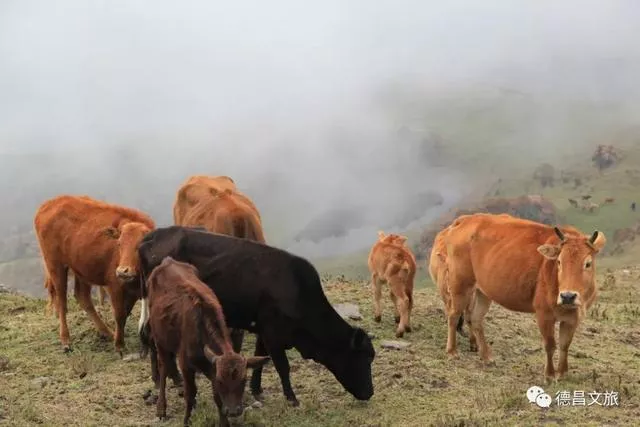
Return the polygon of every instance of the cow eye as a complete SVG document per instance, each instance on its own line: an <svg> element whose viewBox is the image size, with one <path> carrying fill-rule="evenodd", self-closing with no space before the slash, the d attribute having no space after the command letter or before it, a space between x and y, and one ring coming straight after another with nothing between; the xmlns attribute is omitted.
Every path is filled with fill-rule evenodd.
<svg viewBox="0 0 640 427"><path fill-rule="evenodd" d="M591 267L592 263L589 261L585 263L585 268L588 269Z"/></svg>

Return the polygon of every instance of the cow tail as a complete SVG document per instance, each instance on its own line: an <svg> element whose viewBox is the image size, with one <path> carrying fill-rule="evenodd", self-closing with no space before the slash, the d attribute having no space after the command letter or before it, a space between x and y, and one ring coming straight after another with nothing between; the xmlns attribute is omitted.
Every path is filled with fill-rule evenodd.
<svg viewBox="0 0 640 427"><path fill-rule="evenodd" d="M140 352L140 358L146 358L150 348L153 344L151 338L151 332L149 324L149 309L146 282L146 278L141 268L141 273L140 277L141 283L141 308L140 317L138 325L138 331L141 345Z"/></svg>

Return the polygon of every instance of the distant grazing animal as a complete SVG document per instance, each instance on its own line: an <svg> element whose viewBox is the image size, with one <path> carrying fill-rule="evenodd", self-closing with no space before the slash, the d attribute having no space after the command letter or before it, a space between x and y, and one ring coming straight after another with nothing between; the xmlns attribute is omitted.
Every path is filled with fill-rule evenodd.
<svg viewBox="0 0 640 427"><path fill-rule="evenodd" d="M567 354L575 331L589 308L596 299L597 293L595 282L595 256L605 247L606 240L603 233L596 231L589 237L582 234L578 229L569 226L553 227L524 219L486 214L461 215L451 225L445 238L449 269L449 287L452 297L452 309L450 313L447 352L450 356L457 356L455 324L476 288L476 298L471 315L471 327L477 339L481 360L491 361L491 350L484 337L483 319L493 301L512 311L528 313L534 313L543 339L546 353L545 377L548 381L555 377L553 358L556 347L554 335L555 322L559 322L560 357L557 373L560 378L568 372Z"/></svg>
<svg viewBox="0 0 640 427"><path fill-rule="evenodd" d="M603 203L604 204L611 204L615 202L615 198L611 197L608 197L607 199L606 197Z"/></svg>
<svg viewBox="0 0 640 427"><path fill-rule="evenodd" d="M369 254L368 263L374 295L374 321L380 322L382 310L381 305L382 283L388 283L390 290L390 296L395 308L395 320L398 324L395 337L402 337L405 332L411 332L410 317L413 306L413 290L416 271L416 263L415 258L410 249L405 244L407 237L393 234L387 236L383 231L379 231L377 240L374 244Z"/></svg>
<svg viewBox="0 0 640 427"><path fill-rule="evenodd" d="M583 199L581 200L587 200L591 199L592 196L590 195L584 195L580 197Z"/></svg>
<svg viewBox="0 0 640 427"><path fill-rule="evenodd" d="M573 199L569 198L568 200L572 207L573 206L574 208L578 208L578 206L579 206L577 201Z"/></svg>
<svg viewBox="0 0 640 427"><path fill-rule="evenodd" d="M34 225L45 268L45 287L48 291L50 305L56 307L60 324L60 338L64 352L71 351L69 332L66 319L67 309L67 285L68 271L72 270L76 279L74 289L75 296L79 304L93 321L100 333L105 336L114 338L116 350L122 355L126 319L139 297L140 293L137 246L143 236L155 228L154 221L147 215L136 210L95 200L85 196L62 195L44 202L35 213ZM96 311L91 298L91 285L104 286L109 294L116 323L115 336L105 324Z"/></svg>
<svg viewBox="0 0 640 427"><path fill-rule="evenodd" d="M448 231L448 227L442 230L436 235L428 262L427 266L431 279L436 285L443 301L445 309L445 316L448 321L451 319L450 315L452 308L452 301L451 294L449 290L448 280L449 270L447 264L447 255L444 237ZM471 330L470 317L471 313L471 309L475 300L475 294L460 316L455 330L463 336L467 336L462 329L465 319L469 328L470 351L477 352L477 345L475 337Z"/></svg>
<svg viewBox="0 0 640 427"><path fill-rule="evenodd" d="M325 297L317 270L306 260L282 250L256 242L187 227L172 226L158 229L144 237L138 249L143 273L147 275L167 256L193 265L198 269L201 280L214 291L222 306L228 327L245 330L257 334L255 356L270 355L280 379L285 397L294 407L299 404L291 386L289 365L285 350L295 347L305 359L311 359L325 366L350 394L360 400L369 400L374 393L370 368L375 356L371 340L363 329L352 326L339 315ZM146 291L142 288L143 302L139 327L143 357L150 348L152 376L157 378L154 348L148 336L149 328L144 316L147 312ZM261 380L262 370L257 367L252 373L251 392L258 401L262 394Z"/></svg>
<svg viewBox="0 0 640 427"><path fill-rule="evenodd" d="M231 190L235 195L252 209L260 220L260 214L252 201L238 190L233 179L227 176L217 176L195 175L188 178L178 189L173 209L174 223L179 225L184 223L184 217L188 211L200 202L209 200L214 196L227 190Z"/></svg>
<svg viewBox="0 0 640 427"><path fill-rule="evenodd" d="M215 403L217 407L221 427L229 425L228 417L239 417L244 411L242 401L248 368L261 367L269 361L269 357L257 356L246 358L233 350L223 311L214 292L198 279L198 270L190 264L175 261L170 257L166 257L150 274L146 283L148 307L148 318L159 361L160 371L159 397L157 403L156 415L162 420L166 418L166 391L167 365L174 363L174 357L178 357L184 378L184 393L185 405L184 426L188 425L197 392L195 378L196 372L202 372L212 383Z"/></svg>
<svg viewBox="0 0 640 427"><path fill-rule="evenodd" d="M636 210L636 202L632 202L631 206L631 210L635 212Z"/></svg>

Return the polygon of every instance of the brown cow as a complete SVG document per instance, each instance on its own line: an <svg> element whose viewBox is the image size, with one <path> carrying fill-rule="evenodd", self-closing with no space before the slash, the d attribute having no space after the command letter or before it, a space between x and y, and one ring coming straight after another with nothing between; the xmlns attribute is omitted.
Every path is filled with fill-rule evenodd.
<svg viewBox="0 0 640 427"><path fill-rule="evenodd" d="M451 294L449 288L448 280L449 272L447 262L447 256L444 236L449 228L445 228L436 235L428 262L427 266L431 279L436 285L443 301L445 309L445 317L448 319L452 309ZM475 295L473 295L463 314L458 322L456 329L462 336L466 336L462 328L464 319L468 326L469 330L471 330L470 320L472 307L475 300ZM474 335L472 332L469 336L470 346L470 352L477 352L477 343Z"/></svg>
<svg viewBox="0 0 640 427"><path fill-rule="evenodd" d="M161 419L166 418L166 399L165 392L168 367L173 363L173 357L178 356L183 379L185 405L184 425L188 425L197 392L195 374L200 371L212 382L214 399L217 407L221 426L229 426L228 417L237 417L243 414L242 400L246 381L247 369L262 366L271 359L266 356L255 356L246 358L237 353L233 349L222 308L214 292L198 279L198 271L193 265L176 261L170 257L165 257L161 264L154 269L146 282L149 308L148 319L151 326L151 334L157 349L160 371L160 386L157 404L157 416Z"/></svg>
<svg viewBox="0 0 640 427"><path fill-rule="evenodd" d="M67 272L71 269L75 277L74 294L79 304L93 321L101 335L114 338L116 351L122 355L125 322L140 294L137 246L143 236L155 228L155 223L149 216L136 210L95 200L85 196L62 195L44 202L35 213L34 225L45 268L45 285L49 294L49 304L56 307L60 325L60 339L65 352L71 350L69 333L66 319L67 307ZM105 286L109 295L116 324L115 335L105 324L96 311L91 298L91 285Z"/></svg>
<svg viewBox="0 0 640 427"><path fill-rule="evenodd" d="M398 325L396 332L396 337L402 337L405 332L411 332L410 317L413 306L413 290L416 271L416 263L414 255L405 244L407 237L393 234L385 235L384 231L379 231L377 240L371 249L368 259L368 266L371 273L371 278L374 296L374 322L381 322L381 304L382 282L388 283L390 288L390 296L395 306L395 321Z"/></svg>
<svg viewBox="0 0 640 427"><path fill-rule="evenodd" d="M452 308L449 318L447 353L451 356L457 355L455 329L458 319L476 288L476 299L471 316L471 326L478 342L480 356L485 361L491 361L491 350L485 339L483 327L483 319L493 301L510 310L518 312L534 313L543 338L547 358L545 366L545 377L548 381L557 375L553 365L553 357L556 347L554 332L555 323L559 322L560 357L557 373L558 377L564 376L568 370L567 355L575 330L596 298L597 292L595 281L595 257L604 247L606 239L603 233L596 231L589 237L584 235L577 229L571 226L555 227L505 215L476 214L459 216L445 233L449 271L449 287L452 297Z"/></svg>
<svg viewBox="0 0 640 427"><path fill-rule="evenodd" d="M178 190L173 208L174 222L177 225L183 225L185 216L194 206L203 201L207 201L221 193L227 190L234 192L237 198L247 204L254 212L259 219L261 219L259 212L252 201L238 190L233 179L227 176L216 176L194 175L187 179Z"/></svg>
<svg viewBox="0 0 640 427"><path fill-rule="evenodd" d="M210 199L201 201L185 213L182 219L182 223L176 225L189 226L200 226L211 232L228 235L240 238L244 238L262 243L266 243L260 219L250 207L240 198L236 192L226 189Z"/></svg>

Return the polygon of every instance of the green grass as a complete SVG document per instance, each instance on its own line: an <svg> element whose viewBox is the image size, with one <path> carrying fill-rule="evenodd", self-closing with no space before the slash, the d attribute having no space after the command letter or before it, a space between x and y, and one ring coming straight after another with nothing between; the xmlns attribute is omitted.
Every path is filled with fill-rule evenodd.
<svg viewBox="0 0 640 427"><path fill-rule="evenodd" d="M600 271L601 292L598 300L576 335L570 351L568 379L546 388L542 379L543 354L539 333L532 315L513 313L494 305L487 316L486 331L497 365L483 368L477 354L468 352L468 340L459 337L461 358L450 362L445 355L446 332L442 304L433 287L425 286L415 292L414 331L406 336L411 346L403 350L385 350L380 347L380 339L394 339L394 326L390 301L385 300L382 324L372 322L371 290L362 282L334 281L326 285L326 292L332 303L353 302L360 306L364 319L356 322L375 335L374 344L377 353L373 366L375 394L369 403L358 402L346 392L325 368L311 361L302 360L296 350L289 351L292 368L292 382L302 406L293 409L286 405L274 367L269 363L264 374L265 404L263 408L247 410L245 425L262 426L424 426L569 424L574 425L632 425L640 414L640 329L640 305L635 297L640 269L611 273ZM51 426L124 425L149 425L155 422L155 406L146 406L141 395L151 387L148 360L123 361L115 353L110 342L100 340L86 315L72 301L68 317L74 352L63 355L58 340L57 319L44 316L44 301L22 296L2 294L0 298L0 360L5 357L9 364L0 364L0 424L16 426L41 424ZM545 410L528 403L524 393L531 385L541 385L553 398L559 390L616 391L620 393L620 407L555 407ZM218 416L212 405L211 390L202 376L198 381L198 405L193 417L194 425L210 425ZM168 426L181 425L184 403L175 389L168 390ZM140 307L136 306L127 326L126 345L131 353L138 350L135 326ZM252 353L253 338L245 341L244 353ZM48 377L48 383L42 387L33 381L39 377ZM101 314L111 320L108 308L100 308Z"/></svg>

